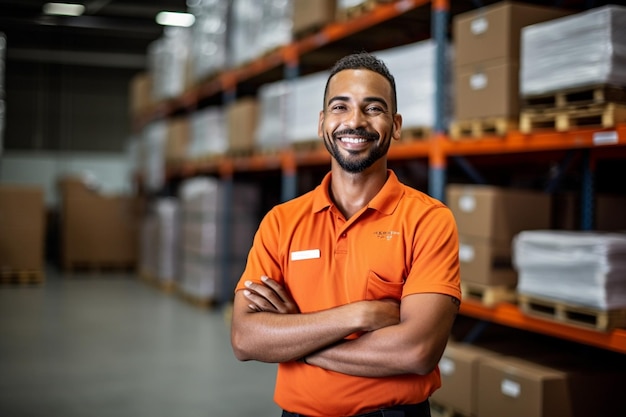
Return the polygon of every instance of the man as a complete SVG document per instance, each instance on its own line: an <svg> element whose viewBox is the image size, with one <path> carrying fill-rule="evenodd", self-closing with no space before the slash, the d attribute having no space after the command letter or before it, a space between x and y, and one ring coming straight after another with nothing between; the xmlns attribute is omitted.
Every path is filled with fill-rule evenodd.
<svg viewBox="0 0 626 417"><path fill-rule="evenodd" d="M457 230L452 214L442 203L421 192L401 184L394 173L387 169L387 153L392 139L400 139L402 118L397 112L395 82L385 65L370 54L362 53L348 56L338 61L331 71L324 93L324 106L319 117L318 133L332 157L331 170L315 190L273 208L264 218L255 237L246 268L236 289L232 318L231 341L237 359L279 363L274 399L283 410L283 416L430 416L428 397L441 385L437 365L445 347L461 299L459 274Z"/></svg>

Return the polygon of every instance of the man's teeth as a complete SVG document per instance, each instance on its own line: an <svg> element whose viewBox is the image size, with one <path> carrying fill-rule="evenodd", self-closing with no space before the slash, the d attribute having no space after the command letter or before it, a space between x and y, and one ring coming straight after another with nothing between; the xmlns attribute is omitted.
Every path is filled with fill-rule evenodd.
<svg viewBox="0 0 626 417"><path fill-rule="evenodd" d="M367 139L361 138L347 138L343 137L339 139L343 142L354 143L362 143L367 142Z"/></svg>

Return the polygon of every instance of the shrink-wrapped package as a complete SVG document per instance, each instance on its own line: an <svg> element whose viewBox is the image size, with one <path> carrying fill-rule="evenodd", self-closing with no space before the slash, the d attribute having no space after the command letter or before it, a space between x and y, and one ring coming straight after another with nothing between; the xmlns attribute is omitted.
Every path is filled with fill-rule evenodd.
<svg viewBox="0 0 626 417"><path fill-rule="evenodd" d="M230 1L222 0L202 0L188 3L188 11L194 15L195 19L194 23L191 27L190 69L192 81L197 82L225 68L227 64L228 28L228 17Z"/></svg>
<svg viewBox="0 0 626 417"><path fill-rule="evenodd" d="M152 79L153 97L157 100L167 99L175 97L182 94L189 82L188 75L189 46L191 37L191 33L189 28L181 27L167 27L164 31L163 36L151 43L148 47L148 66Z"/></svg>
<svg viewBox="0 0 626 417"><path fill-rule="evenodd" d="M258 100L258 119L255 138L255 148L262 150L273 150L283 148L287 144L286 133L286 126L293 123L292 119L287 123L287 103L289 92L289 82L284 80L274 82L265 84L259 88L257 96Z"/></svg>
<svg viewBox="0 0 626 417"><path fill-rule="evenodd" d="M225 111L222 106L209 106L194 112L190 115L190 138L187 157L192 160L204 157L210 157L222 155L228 150L228 140Z"/></svg>
<svg viewBox="0 0 626 417"><path fill-rule="evenodd" d="M614 5L607 5L576 14L528 26L522 29L522 38L520 78L520 92L522 96L531 96L571 88L600 85L626 86L626 7Z"/></svg>
<svg viewBox="0 0 626 417"><path fill-rule="evenodd" d="M513 263L518 272L518 293L533 296L557 300L583 306L605 310L626 308L626 233L575 231L538 230L521 232L513 239Z"/></svg>
<svg viewBox="0 0 626 417"><path fill-rule="evenodd" d="M329 74L327 71L323 71L299 77L290 84L291 88L288 100L288 114L287 135L289 143L305 142L318 139L317 132L320 111L323 107L323 98L325 85Z"/></svg>
<svg viewBox="0 0 626 417"><path fill-rule="evenodd" d="M436 43L430 39L424 41L392 48L376 52L375 55L384 61L395 79L397 91L398 111L403 117L403 128L420 127L433 127L435 122L436 96L437 87L435 75L437 70L436 65ZM442 88L444 97L449 97L450 87L450 77L446 76ZM449 118L450 111L449 104L445 109L444 120ZM447 48L449 57L451 49Z"/></svg>

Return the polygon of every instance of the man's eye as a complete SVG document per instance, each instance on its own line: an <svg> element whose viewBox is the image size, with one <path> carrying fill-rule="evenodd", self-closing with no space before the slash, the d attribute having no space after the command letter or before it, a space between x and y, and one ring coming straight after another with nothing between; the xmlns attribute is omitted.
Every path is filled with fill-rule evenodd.
<svg viewBox="0 0 626 417"><path fill-rule="evenodd" d="M367 110L368 113L378 113L383 112L383 109L381 107L375 106L371 106L373 107L368 107Z"/></svg>
<svg viewBox="0 0 626 417"><path fill-rule="evenodd" d="M331 111L340 111L345 110L346 107L343 105L336 105L331 107Z"/></svg>

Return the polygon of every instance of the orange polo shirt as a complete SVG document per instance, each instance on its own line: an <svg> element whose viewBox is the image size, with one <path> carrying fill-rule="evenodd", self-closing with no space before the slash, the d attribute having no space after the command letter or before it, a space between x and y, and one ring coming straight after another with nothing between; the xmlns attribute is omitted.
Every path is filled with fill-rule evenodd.
<svg viewBox="0 0 626 417"><path fill-rule="evenodd" d="M261 275L266 275L286 286L303 313L318 311L361 300L391 298L399 300L406 295L418 293L442 293L461 299L456 225L450 210L440 202L423 193L402 184L390 169L385 185L366 207L346 221L329 196L330 172L315 190L271 209L262 221L255 237L246 268L236 290L243 289L245 280L260 282ZM378 378L369 378L346 375L297 362L279 363L274 398L279 407L289 411L309 416L343 416L357 414L383 406L418 403L427 399L441 384L438 368L426 376L411 374Z"/></svg>

